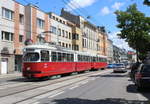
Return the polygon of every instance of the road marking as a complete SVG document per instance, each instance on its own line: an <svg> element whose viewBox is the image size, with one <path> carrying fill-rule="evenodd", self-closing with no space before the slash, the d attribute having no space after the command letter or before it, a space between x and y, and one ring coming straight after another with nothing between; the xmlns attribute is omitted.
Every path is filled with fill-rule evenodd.
<svg viewBox="0 0 150 104"><path fill-rule="evenodd" d="M48 97L48 98L52 98L61 94L65 92L66 91L62 91L60 92Z"/></svg>
<svg viewBox="0 0 150 104"><path fill-rule="evenodd" d="M36 103L31 103L34 104L39 104L41 102L34 102Z"/></svg>
<svg viewBox="0 0 150 104"><path fill-rule="evenodd" d="M91 80L95 80L97 78L90 78L92 79L88 79Z"/></svg>
<svg viewBox="0 0 150 104"><path fill-rule="evenodd" d="M76 88L80 86L79 85L75 85L77 86L74 86L70 88L71 90Z"/></svg>
<svg viewBox="0 0 150 104"><path fill-rule="evenodd" d="M146 101L148 101L148 99L142 95L138 93L139 94L135 94L137 95L139 100Z"/></svg>
<svg viewBox="0 0 150 104"><path fill-rule="evenodd" d="M35 97L35 99L40 99L45 98L52 95L60 92L61 90L58 91L58 90L50 92L49 92L45 94Z"/></svg>
<svg viewBox="0 0 150 104"><path fill-rule="evenodd" d="M87 81L83 82L80 84L85 84L89 82Z"/></svg>

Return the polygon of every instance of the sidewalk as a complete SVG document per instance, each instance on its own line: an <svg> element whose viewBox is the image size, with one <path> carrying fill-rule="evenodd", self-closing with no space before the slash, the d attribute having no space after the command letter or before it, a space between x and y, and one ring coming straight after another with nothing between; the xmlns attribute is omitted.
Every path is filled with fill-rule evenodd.
<svg viewBox="0 0 150 104"><path fill-rule="evenodd" d="M0 79L3 78L9 78L18 77L22 77L22 73L20 72L15 72L8 74L4 74L0 75Z"/></svg>

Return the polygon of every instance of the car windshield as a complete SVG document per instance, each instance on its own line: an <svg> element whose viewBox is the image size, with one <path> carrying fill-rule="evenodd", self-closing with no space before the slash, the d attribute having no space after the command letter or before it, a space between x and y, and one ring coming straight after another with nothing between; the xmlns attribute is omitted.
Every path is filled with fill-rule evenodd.
<svg viewBox="0 0 150 104"><path fill-rule="evenodd" d="M123 68L124 66L124 64L115 64L115 67L119 68Z"/></svg>
<svg viewBox="0 0 150 104"><path fill-rule="evenodd" d="M142 72L150 72L150 65L144 65L142 69Z"/></svg>
<svg viewBox="0 0 150 104"><path fill-rule="evenodd" d="M23 59L23 61L28 62L32 62L30 61L34 62L32 61L38 61L39 59L39 54L37 53L26 53Z"/></svg>

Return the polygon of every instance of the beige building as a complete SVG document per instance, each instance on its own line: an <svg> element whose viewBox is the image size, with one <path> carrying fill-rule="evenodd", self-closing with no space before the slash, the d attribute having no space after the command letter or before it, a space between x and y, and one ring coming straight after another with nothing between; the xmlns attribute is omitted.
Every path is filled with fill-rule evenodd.
<svg viewBox="0 0 150 104"><path fill-rule="evenodd" d="M99 36L97 31L97 27L89 22L90 21L85 20L83 17L79 16L77 16L68 12L63 9L62 8L61 15L62 17L71 22L75 24L76 24L76 25L81 31L81 43L79 44L82 44L81 50L85 52L93 53L94 54L98 54L99 52L99 47L100 49L99 42Z"/></svg>
<svg viewBox="0 0 150 104"><path fill-rule="evenodd" d="M72 49L72 26L69 25L67 20L53 13L49 13L49 14L51 25L50 30L51 28L51 42L53 42L53 43L61 46L65 48Z"/></svg>
<svg viewBox="0 0 150 104"><path fill-rule="evenodd" d="M72 27L72 40L73 48L71 49L78 51L83 51L82 40L82 33L80 28L75 25Z"/></svg>
<svg viewBox="0 0 150 104"><path fill-rule="evenodd" d="M108 61L109 63L113 63L114 59L113 58L113 41L109 39L108 38L107 45L108 43L107 53Z"/></svg>

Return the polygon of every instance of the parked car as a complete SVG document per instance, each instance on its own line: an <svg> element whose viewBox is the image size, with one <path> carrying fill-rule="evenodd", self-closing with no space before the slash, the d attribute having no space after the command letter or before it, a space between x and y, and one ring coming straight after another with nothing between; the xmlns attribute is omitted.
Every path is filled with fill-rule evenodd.
<svg viewBox="0 0 150 104"><path fill-rule="evenodd" d="M107 68L114 68L115 66L115 64L108 64Z"/></svg>
<svg viewBox="0 0 150 104"><path fill-rule="evenodd" d="M125 65L122 63L118 63L120 64L115 64L115 68L114 68L113 72L127 72Z"/></svg>
<svg viewBox="0 0 150 104"><path fill-rule="evenodd" d="M137 73L135 73L135 85L136 85L138 90L139 90L146 87L150 87L150 64L141 64L137 71Z"/></svg>
<svg viewBox="0 0 150 104"><path fill-rule="evenodd" d="M132 63L130 75L131 80L135 81L135 74L137 71L141 63L139 62L137 62L133 64Z"/></svg>

